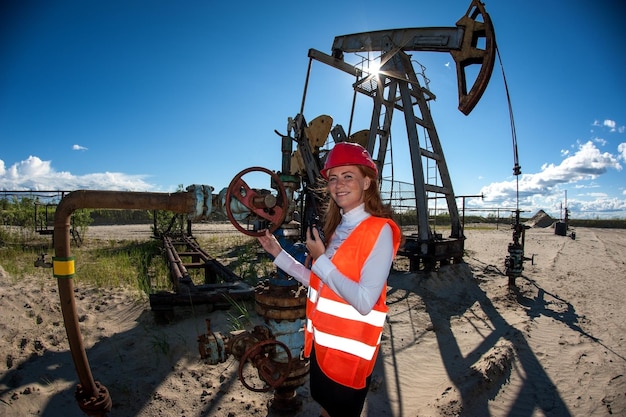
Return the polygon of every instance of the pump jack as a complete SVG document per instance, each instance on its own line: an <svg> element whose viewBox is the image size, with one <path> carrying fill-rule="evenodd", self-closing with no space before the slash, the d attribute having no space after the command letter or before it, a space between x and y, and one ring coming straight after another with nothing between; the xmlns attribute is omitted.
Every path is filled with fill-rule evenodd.
<svg viewBox="0 0 626 417"><path fill-rule="evenodd" d="M282 137L282 168L278 176L287 191L279 193L278 215L275 207L272 212L256 207L250 203L257 195L245 185L227 194L227 202L232 198L245 207L273 232L280 227L276 220L285 219L282 229L291 228L296 203L286 201L299 191L301 182L305 194L315 189L327 150L322 149L329 132L335 143L343 141L357 141L367 148L377 164L381 184L390 142L393 116L396 110L404 114L412 168L413 182L418 225L416 234L405 236L405 243L400 253L410 259L410 270L417 270L422 266L427 269L435 268L438 263L458 262L462 259L465 239L452 185L442 146L428 104L436 96L420 83L408 51L449 52L455 61L458 81L459 110L467 116L478 103L490 80L496 56L496 45L493 24L481 1L473 0L464 16L458 20L455 27L439 27L396 29L360 33L335 37L330 55L311 48L308 53L309 64L300 113L288 120L288 134L277 133ZM303 114L313 59L356 77L354 90L373 99L374 103L369 130L347 135L341 125L331 126L333 120L328 116L319 116L308 125ZM429 224L429 201L445 200L450 218L450 235L446 238L433 231ZM379 53L380 64L378 72L347 63L344 58L347 53ZM476 65L480 66L473 84L468 91L467 68ZM301 236L308 226L308 219L315 216L300 217ZM300 214L309 212L305 201L317 201L302 197ZM436 167L436 175L424 173L427 166ZM258 236L260 232L239 230L252 236ZM424 128L424 136L420 141L418 127ZM237 191L245 188L244 197ZM298 148L293 151L294 142Z"/></svg>
<svg viewBox="0 0 626 417"><path fill-rule="evenodd" d="M301 182L305 194L315 189L327 150L322 149L330 132L335 143L343 141L357 141L365 146L375 160L379 170L380 184L390 144L393 115L396 110L404 114L412 168L413 182L418 225L416 234L405 236L405 243L400 253L410 259L410 270L418 270L422 264L427 270L436 267L437 263L459 262L463 255L465 237L443 149L429 107L429 102L436 96L420 83L408 51L449 52L455 61L458 81L459 110L467 116L478 103L489 82L495 61L496 47L494 27L482 1L473 0L464 16L458 20L455 27L441 27L393 29L339 36L334 39L331 56L313 48L308 51L309 64L300 113L288 120L288 134L277 133L282 137L282 168L278 176L287 192L279 192L279 204L270 211L256 207L251 202L257 198L256 193L240 182L227 196L226 202L233 198L259 220L267 225L272 232L282 226L276 220L285 219L282 229L292 228L293 213L297 206L291 199L300 189ZM347 135L341 125L331 126L333 120L328 116L319 116L308 125L303 115L311 67L313 60L329 65L355 77L354 90L373 99L374 103L369 130ZM433 231L429 224L429 201L445 200L450 218L450 235L446 238ZM378 72L347 63L344 58L347 53L379 53L380 64ZM479 65L473 84L468 91L467 68ZM311 225L306 223L316 216L305 215L300 218L301 235ZM302 197L300 214L310 212L305 201L318 201ZM436 167L436 174L426 173L425 167ZM424 137L420 140L418 126L424 129ZM248 231L249 236L259 236L259 231ZM238 189L245 189L243 198ZM298 148L293 151L294 142Z"/></svg>
<svg viewBox="0 0 626 417"><path fill-rule="evenodd" d="M411 160L418 225L417 234L406 236L406 241L401 253L411 260L410 270L418 270L421 264L426 268L433 268L438 263L458 262L462 259L465 239L452 185L442 148L428 104L436 96L419 82L408 51L424 51L449 52L456 63L460 111L466 116L473 110L487 87L494 66L496 46L493 25L481 1L473 0L466 14L452 27L393 29L339 36L334 39L331 55L310 48L308 55L310 59L306 85L308 86L311 62L316 60L354 76L356 80L353 86L355 92L371 97L374 103L370 126L360 139L377 163L381 182L390 140L393 115L396 109L404 114ZM305 88L301 112L289 122L294 134L293 141L298 144L297 153L304 166L293 168L288 159L283 159L282 173L300 175L312 184L323 163L324 156L319 143L314 145L307 139L303 113L306 94ZM451 223L449 238L444 238L430 229L429 222L429 201L445 199ZM372 73L343 61L346 53L379 53L380 65L378 71ZM331 131L334 142L358 141L356 134L348 137L341 126L337 125ZM468 90L466 69L474 64L480 66L472 87ZM426 164L437 167L435 176L425 175ZM418 127L424 128L424 137L420 142Z"/></svg>

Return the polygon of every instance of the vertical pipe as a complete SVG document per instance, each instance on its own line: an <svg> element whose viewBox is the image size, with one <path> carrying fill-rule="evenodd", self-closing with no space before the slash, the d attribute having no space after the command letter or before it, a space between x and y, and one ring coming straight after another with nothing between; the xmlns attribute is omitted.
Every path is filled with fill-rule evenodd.
<svg viewBox="0 0 626 417"><path fill-rule="evenodd" d="M63 198L57 207L54 224L54 238L55 258L64 259L71 259L70 240L70 221L72 213L78 209L92 208L125 209L165 210L181 213L193 213L195 205L193 193L177 193L173 194L80 190L72 192ZM111 408L111 402L106 389L94 381L85 350L79 326L73 287L73 275L57 278L62 313L72 357L80 383L80 388L75 395L81 409L89 415L98 416L104 416Z"/></svg>

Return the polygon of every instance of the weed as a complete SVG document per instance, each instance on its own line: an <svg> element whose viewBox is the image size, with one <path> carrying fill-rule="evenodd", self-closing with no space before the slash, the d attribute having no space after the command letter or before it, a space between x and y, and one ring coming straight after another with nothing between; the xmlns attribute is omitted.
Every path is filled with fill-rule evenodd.
<svg viewBox="0 0 626 417"><path fill-rule="evenodd" d="M55 391L56 391L56 386L55 382L50 380L47 376L43 376L41 379L44 384L48 387Z"/></svg>
<svg viewBox="0 0 626 417"><path fill-rule="evenodd" d="M171 348L166 334L162 332L157 333L150 333L152 350L155 354L158 363L160 356L170 357Z"/></svg>
<svg viewBox="0 0 626 417"><path fill-rule="evenodd" d="M227 294L224 294L224 298L229 302L235 312L234 314L229 311L227 313L228 320L231 325L231 330L242 330L246 328L251 322L250 312L248 307L244 301L238 301L234 299Z"/></svg>

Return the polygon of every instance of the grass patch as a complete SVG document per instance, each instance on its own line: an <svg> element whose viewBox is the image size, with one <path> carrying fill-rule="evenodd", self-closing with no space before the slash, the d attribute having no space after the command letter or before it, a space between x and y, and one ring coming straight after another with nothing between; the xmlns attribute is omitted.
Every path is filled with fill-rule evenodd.
<svg viewBox="0 0 626 417"><path fill-rule="evenodd" d="M166 265L161 254L160 242L156 240L140 241L121 240L117 241L105 241L91 240L79 247L72 247L71 251L76 260L76 272L74 281L103 289L124 287L149 294L153 284L164 286L169 284ZM51 262L54 254L52 239L48 236L40 236L34 233L26 239L21 235L5 234L0 246L0 264L10 277L12 282L17 282L27 277L53 278L52 268L35 267L35 261L45 254L46 261Z"/></svg>
<svg viewBox="0 0 626 417"><path fill-rule="evenodd" d="M37 235L19 233L0 233L1 237L0 242L0 264L4 270L11 278L12 282L16 282L27 276L38 277L46 277L51 276L48 270L41 268L35 267L35 261L45 253L51 253L52 249L50 239L42 239Z"/></svg>
<svg viewBox="0 0 626 417"><path fill-rule="evenodd" d="M169 269L164 254L162 243L159 239L138 240L108 240L86 239L80 247L72 245L71 253L76 259L76 273L74 281L102 289L123 287L147 294L163 291L172 291L169 275ZM260 279L265 278L275 269L271 261L262 250L256 239L238 233L197 238L198 243L203 250L250 285L256 285ZM51 236L41 236L34 232L14 231L8 232L0 228L0 263L14 283L26 277L40 277L44 279L53 279L51 268L35 267L35 261L46 253L46 262L51 262L54 251ZM189 272L196 285L205 282L203 270L190 269Z"/></svg>
<svg viewBox="0 0 626 417"><path fill-rule="evenodd" d="M76 281L86 283L101 288L107 288L126 287L149 294L154 286L161 287L169 284L167 277L167 270L161 254L161 246L158 240L138 241L123 241L111 241L86 245L74 249L73 254L76 258Z"/></svg>

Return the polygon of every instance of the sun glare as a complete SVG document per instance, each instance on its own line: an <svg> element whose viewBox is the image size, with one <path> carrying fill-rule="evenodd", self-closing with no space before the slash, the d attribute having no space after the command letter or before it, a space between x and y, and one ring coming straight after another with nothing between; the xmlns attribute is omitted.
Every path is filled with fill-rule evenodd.
<svg viewBox="0 0 626 417"><path fill-rule="evenodd" d="M377 75L380 69L380 62L377 60L370 60L368 66L365 70L368 74L373 75Z"/></svg>

